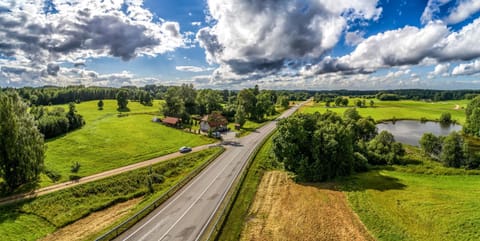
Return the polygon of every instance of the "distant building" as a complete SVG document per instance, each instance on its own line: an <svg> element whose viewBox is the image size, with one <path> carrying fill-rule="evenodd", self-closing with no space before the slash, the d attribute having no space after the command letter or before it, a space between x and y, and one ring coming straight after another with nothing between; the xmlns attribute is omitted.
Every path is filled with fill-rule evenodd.
<svg viewBox="0 0 480 241"><path fill-rule="evenodd" d="M200 130L204 132L215 131L222 131L227 130L227 126L228 122L226 118L218 112L213 112L209 115L205 115L200 121Z"/></svg>
<svg viewBox="0 0 480 241"><path fill-rule="evenodd" d="M167 117L169 116L165 117L162 121L163 124L174 127L179 127L181 123L181 118L171 117Z"/></svg>

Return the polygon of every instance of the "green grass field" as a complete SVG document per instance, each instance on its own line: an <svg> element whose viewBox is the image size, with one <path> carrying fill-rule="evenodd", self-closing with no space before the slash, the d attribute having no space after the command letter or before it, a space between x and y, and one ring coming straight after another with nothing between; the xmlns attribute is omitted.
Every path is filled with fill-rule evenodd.
<svg viewBox="0 0 480 241"><path fill-rule="evenodd" d="M0 234L1 240L36 240L91 213L108 207L114 204L128 200L135 197L144 197L144 201L140 203L138 209L143 207L151 201L164 193L171 187L179 182L191 172L221 151L220 147L185 155L177 158L148 167L139 169L100 180L51 193L32 199L0 207ZM152 172L158 180L163 179L163 181L154 181L153 186L154 193L150 193L147 179Z"/></svg>
<svg viewBox="0 0 480 241"><path fill-rule="evenodd" d="M406 100L396 101L382 101L375 99L375 103L374 107L357 108L360 115L365 117L370 116L378 122L385 120L398 119L409 119L420 120L421 118L425 118L429 120L438 120L442 112L448 112L452 114L452 119L457 121L458 123L463 124L465 120L465 114L464 109L470 101L468 100L459 100L449 101L431 102ZM355 99L349 99L349 107L332 107L326 108L324 102L308 104L301 108L299 112L306 113L311 113L318 112L323 113L328 110L341 114L348 108L354 107ZM460 109L455 109L456 105L459 105ZM368 98L366 101L368 106L369 101Z"/></svg>
<svg viewBox="0 0 480 241"><path fill-rule="evenodd" d="M480 202L478 198L480 194L480 176L456 175L435 175L415 174L396 171L376 170L354 176L347 181L344 185L349 202L354 210L359 216L371 234L379 240L430 240L434 241L445 240L480 240Z"/></svg>
<svg viewBox="0 0 480 241"><path fill-rule="evenodd" d="M46 141L47 147L45 163L46 168L57 172L61 174L60 182L68 180L71 174L71 165L75 162L82 164L76 176L85 176L134 163L177 151L180 146L196 146L211 143L215 141L206 137L192 134L157 123L151 121L154 115L159 115L160 101L155 101L153 106L144 106L136 102L129 102L130 112L123 112L129 116L118 117L116 100L104 100L104 110L97 110L97 101L84 102L76 105L77 112L85 117L86 125L80 129L54 139ZM52 185L51 180L43 175L40 186Z"/></svg>

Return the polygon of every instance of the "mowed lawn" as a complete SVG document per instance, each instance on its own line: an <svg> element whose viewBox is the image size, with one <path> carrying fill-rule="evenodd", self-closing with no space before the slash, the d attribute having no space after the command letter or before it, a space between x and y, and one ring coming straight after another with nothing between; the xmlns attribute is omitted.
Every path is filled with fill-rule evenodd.
<svg viewBox="0 0 480 241"><path fill-rule="evenodd" d="M104 110L97 110L97 101L84 102L76 105L77 112L85 117L86 125L80 129L46 142L47 146L45 165L46 169L61 173L61 181L67 181L71 175L85 176L134 163L178 151L180 146L197 146L214 142L214 140L203 136L192 134L157 123L151 121L154 115L159 115L160 101L155 101L153 106L144 106L136 102L129 102L130 112L122 112L129 116L118 117L116 100L104 100ZM78 173L71 173L71 167L74 162L79 162L81 166ZM51 185L52 181L45 176L42 176L41 186Z"/></svg>
<svg viewBox="0 0 480 241"><path fill-rule="evenodd" d="M451 113L453 119L462 124L465 122L465 113L464 109L471 100L459 100L447 101L431 102L407 100L393 101L381 101L374 98L374 107L369 107L369 99L366 99L367 107L357 109L360 114L365 117L370 116L378 122L383 120L400 119L409 119L420 120L421 118L425 118L429 120L438 120L440 116L443 112L447 112ZM300 109L300 112L305 113L311 113L318 112L323 113L329 110L342 114L348 108L354 107L355 101L356 99L349 99L349 107L332 107L326 108L324 102L315 103L313 102L309 103Z"/></svg>
<svg viewBox="0 0 480 241"><path fill-rule="evenodd" d="M395 171L378 170L356 175L344 183L349 202L371 234L378 240L429 240L433 241L442 240L448 241L459 240L480 240L480 176L456 175L431 175L407 173Z"/></svg>

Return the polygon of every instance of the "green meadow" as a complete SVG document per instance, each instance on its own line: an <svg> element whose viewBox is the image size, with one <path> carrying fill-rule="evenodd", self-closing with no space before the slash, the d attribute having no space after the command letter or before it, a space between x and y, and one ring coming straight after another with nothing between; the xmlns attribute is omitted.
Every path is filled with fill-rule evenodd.
<svg viewBox="0 0 480 241"><path fill-rule="evenodd" d="M480 194L480 175L435 175L419 174L385 170L377 170L356 175L348 180L344 185L345 191L350 204L353 209L358 215L369 231L377 240L429 240L433 241L448 240L480 240L480 202L478 198Z"/></svg>
<svg viewBox="0 0 480 241"><path fill-rule="evenodd" d="M374 107L369 107L369 99L366 99L367 107L357 108L360 115L365 117L370 116L377 122L395 119L406 119L419 120L423 118L430 120L438 120L440 116L443 112L448 112L452 114L452 119L457 121L458 123L463 124L465 120L465 114L464 109L470 101L468 100L458 100L434 102L416 101L409 100L391 101L381 101L374 98ZM326 107L324 102L315 103L311 102L300 109L300 112L305 113L311 113L318 112L323 113L329 110L341 114L348 108L354 107L356 98L351 98L348 107Z"/></svg>
<svg viewBox="0 0 480 241"><path fill-rule="evenodd" d="M155 101L152 106L144 106L137 102L128 103L129 112L118 112L116 100L104 100L104 110L97 110L97 101L90 101L77 104L75 109L83 116L87 124L80 129L50 140L46 142L47 149L45 163L46 169L58 172L61 176L60 182L68 180L71 175L86 176L171 153L176 152L180 146L197 146L215 142L215 140L202 136L189 133L152 122L152 118L159 115L160 101ZM52 185L52 181L43 174L40 186ZM74 162L79 162L81 166L78 173L71 173L71 167ZM68 108L65 105L61 107Z"/></svg>

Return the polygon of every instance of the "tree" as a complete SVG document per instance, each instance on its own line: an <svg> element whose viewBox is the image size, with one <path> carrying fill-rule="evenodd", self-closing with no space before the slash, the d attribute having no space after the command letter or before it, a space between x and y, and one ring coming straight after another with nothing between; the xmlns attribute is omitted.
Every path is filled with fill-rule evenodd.
<svg viewBox="0 0 480 241"><path fill-rule="evenodd" d="M403 156L405 152L403 148L401 143L396 143L393 135L387 131L382 131L374 138L370 141L368 145L369 157L369 161L375 164L395 164L399 162L401 156Z"/></svg>
<svg viewBox="0 0 480 241"><path fill-rule="evenodd" d="M245 107L244 109L243 105L238 105L235 115L235 122L242 126L245 124L246 120L246 116Z"/></svg>
<svg viewBox="0 0 480 241"><path fill-rule="evenodd" d="M103 100L99 100L97 104L99 110L103 110L104 103Z"/></svg>
<svg viewBox="0 0 480 241"><path fill-rule="evenodd" d="M237 102L238 100L238 105L242 105L244 107L246 114L247 118L256 118L255 114L256 110L255 111L257 99L252 90L250 89L243 89L238 93Z"/></svg>
<svg viewBox="0 0 480 241"><path fill-rule="evenodd" d="M452 122L451 115L449 112L443 112L441 115L439 121L440 119L440 123L445 124L450 124Z"/></svg>
<svg viewBox="0 0 480 241"><path fill-rule="evenodd" d="M335 106L337 106L337 107L341 105L343 101L343 98L341 96L337 96L339 97L336 97L334 103L335 101Z"/></svg>
<svg viewBox="0 0 480 241"><path fill-rule="evenodd" d="M167 116L180 117L184 115L185 109L183 100L180 97L178 92L177 91L177 87L169 87L167 91L164 96L165 102L162 109L164 116Z"/></svg>
<svg viewBox="0 0 480 241"><path fill-rule="evenodd" d="M434 135L435 134L429 133L424 133L419 141L421 147L424 152L436 158L439 156L442 150L442 145L443 139Z"/></svg>
<svg viewBox="0 0 480 241"><path fill-rule="evenodd" d="M356 108L347 108L349 109L345 110L343 116L347 121L350 120L356 121L360 119L361 117Z"/></svg>
<svg viewBox="0 0 480 241"><path fill-rule="evenodd" d="M208 89L201 89L203 90L199 90L196 96L196 100L198 108L198 112L200 115L204 115L208 113L210 113L214 111L221 111L222 109L221 103L222 99L222 97L219 92L214 90Z"/></svg>
<svg viewBox="0 0 480 241"><path fill-rule="evenodd" d="M358 99L358 100L355 101L355 105L358 107L362 107L362 101Z"/></svg>
<svg viewBox="0 0 480 241"><path fill-rule="evenodd" d="M196 95L197 95L196 91L193 86L193 84L182 84L178 90L179 97L183 100L185 111L184 115L181 117L185 120L184 121L188 120L190 115L196 113Z"/></svg>
<svg viewBox="0 0 480 241"><path fill-rule="evenodd" d="M466 116L466 120L465 124L463 128L465 133L466 133L479 137L480 135L480 96L477 96L471 101L470 102L465 110Z"/></svg>
<svg viewBox="0 0 480 241"><path fill-rule="evenodd" d="M328 111L324 114L299 114L279 121L277 132L273 137L273 151L277 160L283 162L286 170L294 172L298 180L305 181L322 181L331 179L340 176L345 176L349 175L354 171L359 171L366 170L367 159L360 153L355 151L355 140L361 138L356 136L352 128L345 128L347 124L334 112ZM348 126L356 124L352 121Z"/></svg>
<svg viewBox="0 0 480 241"><path fill-rule="evenodd" d="M44 156L44 143L43 138L36 126L33 116L27 112L28 106L21 99L17 93L12 92L0 93L0 175L8 187L9 191L11 191L23 184L37 180L40 173L43 168Z"/></svg>
<svg viewBox="0 0 480 241"><path fill-rule="evenodd" d="M117 94L116 96L118 108L120 110L128 110L127 106L128 104L128 92L125 90L120 90Z"/></svg>
<svg viewBox="0 0 480 241"><path fill-rule="evenodd" d="M75 106L75 105L72 101L69 105L69 111L66 115L69 121L69 130L74 130L81 127L85 124L85 122L82 116L78 114L77 113Z"/></svg>
<svg viewBox="0 0 480 241"><path fill-rule="evenodd" d="M374 101L372 100L370 100L370 107L374 107Z"/></svg>
<svg viewBox="0 0 480 241"><path fill-rule="evenodd" d="M342 105L346 107L346 105L347 107L349 102L348 98L343 98L342 101Z"/></svg>
<svg viewBox="0 0 480 241"><path fill-rule="evenodd" d="M462 137L459 133L455 132L451 132L443 141L442 146L442 150L440 155L440 159L445 166L458 168L463 164L465 156L463 146L464 142Z"/></svg>
<svg viewBox="0 0 480 241"><path fill-rule="evenodd" d="M285 95L283 95L279 97L278 100L279 103L282 108L287 109L289 106L289 97Z"/></svg>

